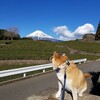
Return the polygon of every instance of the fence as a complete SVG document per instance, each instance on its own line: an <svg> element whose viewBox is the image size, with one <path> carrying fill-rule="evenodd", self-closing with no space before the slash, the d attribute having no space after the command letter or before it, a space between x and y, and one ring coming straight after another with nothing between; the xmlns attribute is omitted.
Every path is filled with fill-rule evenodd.
<svg viewBox="0 0 100 100"><path fill-rule="evenodd" d="M52 68L52 64L50 63L51 64L46 64L33 66L21 68L14 69L8 70L0 71L0 77L4 77L13 75L22 74L23 74L23 77L25 77L27 72L30 72L39 70L43 70L44 73L45 71L45 69ZM84 63L88 60L85 58L83 59L72 60L69 62L79 63L79 64L83 62Z"/></svg>

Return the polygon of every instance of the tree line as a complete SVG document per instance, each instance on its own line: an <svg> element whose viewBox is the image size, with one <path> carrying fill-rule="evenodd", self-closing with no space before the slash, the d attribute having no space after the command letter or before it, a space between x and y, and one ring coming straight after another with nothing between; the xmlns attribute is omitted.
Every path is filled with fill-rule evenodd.
<svg viewBox="0 0 100 100"><path fill-rule="evenodd" d="M11 27L13 28L4 29L0 29L0 40L17 40L21 38L19 34L18 33L18 29L15 27Z"/></svg>

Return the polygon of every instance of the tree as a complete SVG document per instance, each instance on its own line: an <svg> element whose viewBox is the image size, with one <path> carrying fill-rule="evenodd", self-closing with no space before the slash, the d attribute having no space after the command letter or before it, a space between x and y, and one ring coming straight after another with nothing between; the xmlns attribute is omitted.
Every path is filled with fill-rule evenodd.
<svg viewBox="0 0 100 100"><path fill-rule="evenodd" d="M8 35L10 35L7 30L3 29L0 29L0 40L5 40L9 38L10 36Z"/></svg>
<svg viewBox="0 0 100 100"><path fill-rule="evenodd" d="M17 34L19 33L19 31L17 27L10 27L6 29L8 30L7 31Z"/></svg>
<svg viewBox="0 0 100 100"><path fill-rule="evenodd" d="M5 30L6 29L0 29L0 40L15 40L20 39L20 35L18 33L18 29L16 27L12 27Z"/></svg>
<svg viewBox="0 0 100 100"><path fill-rule="evenodd" d="M97 28L97 30L95 36L95 40L100 40L100 20Z"/></svg>
<svg viewBox="0 0 100 100"><path fill-rule="evenodd" d="M0 29L0 40L4 39L3 38L3 35L5 31L4 29Z"/></svg>
<svg viewBox="0 0 100 100"><path fill-rule="evenodd" d="M14 27L11 27L6 30L9 32L10 32L10 36L11 40L16 39L20 39L20 35L17 33L19 32L18 28Z"/></svg>

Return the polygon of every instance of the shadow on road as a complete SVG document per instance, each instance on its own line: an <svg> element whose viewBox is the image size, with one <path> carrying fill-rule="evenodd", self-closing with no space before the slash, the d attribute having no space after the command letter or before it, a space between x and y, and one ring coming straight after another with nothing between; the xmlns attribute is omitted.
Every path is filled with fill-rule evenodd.
<svg viewBox="0 0 100 100"><path fill-rule="evenodd" d="M93 77L91 78L93 85L92 90L91 88L90 94L96 95L100 96L100 79L99 81L100 76L100 72L90 72L92 76L93 74Z"/></svg>

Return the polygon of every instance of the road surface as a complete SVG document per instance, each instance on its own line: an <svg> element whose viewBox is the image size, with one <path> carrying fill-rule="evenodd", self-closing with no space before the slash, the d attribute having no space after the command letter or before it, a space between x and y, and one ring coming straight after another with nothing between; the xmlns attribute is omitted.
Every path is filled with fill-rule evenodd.
<svg viewBox="0 0 100 100"><path fill-rule="evenodd" d="M40 94L46 90L52 89L54 93L55 90L57 90L57 80L55 72L51 72L51 73L44 74L39 76L31 77L31 78L19 81L18 81L11 83L1 86L0 87L0 100L27 100L25 99L35 94ZM98 62L90 62L83 64L77 66L81 69L83 70L81 71L88 72L92 71L99 72L100 72L100 61L96 61Z"/></svg>

